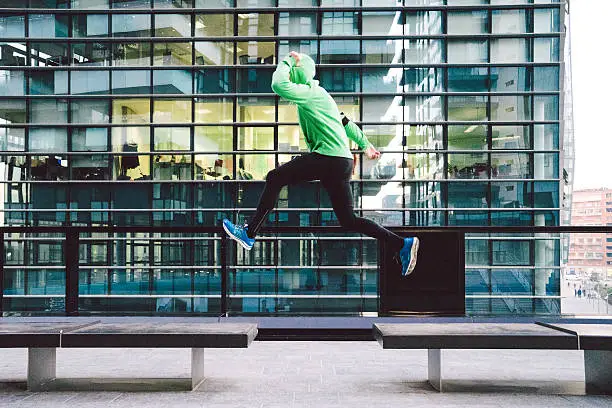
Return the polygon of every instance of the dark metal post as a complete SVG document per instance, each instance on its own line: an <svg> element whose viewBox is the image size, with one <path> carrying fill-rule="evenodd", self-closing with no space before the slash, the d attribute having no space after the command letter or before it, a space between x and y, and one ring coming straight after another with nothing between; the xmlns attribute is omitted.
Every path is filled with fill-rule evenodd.
<svg viewBox="0 0 612 408"><path fill-rule="evenodd" d="M0 252L1 250L0 257L0 319L3 315L3 303L4 281L4 271L5 255L6 251L5 249L4 232L0 230Z"/></svg>
<svg viewBox="0 0 612 408"><path fill-rule="evenodd" d="M227 239L226 235L222 233L221 236L220 254L221 272L221 294L220 315L227 316L228 310L227 299L228 287L227 264Z"/></svg>
<svg viewBox="0 0 612 408"><path fill-rule="evenodd" d="M66 238L64 250L65 257L66 275L65 311L67 316L74 316L78 315L78 303L79 281L79 232L69 229L66 234Z"/></svg>

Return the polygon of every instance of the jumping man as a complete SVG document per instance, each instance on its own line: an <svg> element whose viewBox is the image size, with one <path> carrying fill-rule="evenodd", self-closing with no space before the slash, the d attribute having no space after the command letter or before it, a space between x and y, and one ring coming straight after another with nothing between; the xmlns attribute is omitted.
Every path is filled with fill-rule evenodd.
<svg viewBox="0 0 612 408"><path fill-rule="evenodd" d="M335 102L325 89L319 86L319 82L313 79L315 74L315 64L310 56L293 51L278 66L272 77L272 90L281 97L297 105L299 122L310 152L300 156L267 173L265 187L256 211L248 223L243 225L236 225L226 219L223 220L223 226L228 235L248 250L252 248L256 236L268 213L274 206L282 186L308 181L319 180L329 196L335 213L340 224L346 228L376 238L398 255L402 265L402 275L406 276L413 272L416 265L419 242L417 237L403 238L372 221L355 215L353 209L353 200L349 182L353 168L353 157L349 147L349 139L356 143L369 159L376 159L381 155L369 141L357 125L341 115Z"/></svg>

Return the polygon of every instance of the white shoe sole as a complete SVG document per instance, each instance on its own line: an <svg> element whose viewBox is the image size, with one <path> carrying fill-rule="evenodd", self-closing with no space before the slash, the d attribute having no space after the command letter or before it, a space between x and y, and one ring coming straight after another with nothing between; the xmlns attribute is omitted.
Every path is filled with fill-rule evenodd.
<svg viewBox="0 0 612 408"><path fill-rule="evenodd" d="M250 246L246 245L243 241L238 238L233 234L229 231L225 224L222 224L223 227L225 231L228 235L231 238L241 245L244 249L249 250L253 249L252 248L252 246Z"/></svg>
<svg viewBox="0 0 612 408"><path fill-rule="evenodd" d="M411 258L410 263L404 276L409 276L414 270L416 266L417 261L417 257L419 246L419 239L416 237L414 237L413 242L411 249Z"/></svg>

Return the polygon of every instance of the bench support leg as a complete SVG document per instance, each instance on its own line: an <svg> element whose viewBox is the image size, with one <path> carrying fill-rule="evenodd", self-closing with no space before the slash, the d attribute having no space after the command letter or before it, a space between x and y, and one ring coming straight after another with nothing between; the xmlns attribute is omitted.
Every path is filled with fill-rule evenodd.
<svg viewBox="0 0 612 408"><path fill-rule="evenodd" d="M191 359L191 372L192 386L192 390L195 390L204 380L204 348L192 348Z"/></svg>
<svg viewBox="0 0 612 408"><path fill-rule="evenodd" d="M42 390L45 384L55 379L56 375L56 348L28 348L28 363L27 386L28 390L33 391L37 391Z"/></svg>
<svg viewBox="0 0 612 408"><path fill-rule="evenodd" d="M586 394L607 394L612 395L612 351L598 350L585 350L584 353Z"/></svg>
<svg viewBox="0 0 612 408"><path fill-rule="evenodd" d="M438 349L428 349L428 381L432 386L432 387L441 392L443 391L442 384L442 350Z"/></svg>

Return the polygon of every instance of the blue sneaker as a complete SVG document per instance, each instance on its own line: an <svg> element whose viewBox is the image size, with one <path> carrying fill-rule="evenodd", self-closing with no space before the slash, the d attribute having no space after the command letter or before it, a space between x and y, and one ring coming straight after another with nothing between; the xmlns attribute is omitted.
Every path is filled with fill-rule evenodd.
<svg viewBox="0 0 612 408"><path fill-rule="evenodd" d="M402 265L402 276L407 276L411 274L416 266L418 249L419 247L419 239L416 237L411 237L409 238L404 238L404 245L399 254Z"/></svg>
<svg viewBox="0 0 612 408"><path fill-rule="evenodd" d="M227 219L223 219L223 227L226 232L230 237L236 241L243 247L247 250L251 250L255 241L255 238L249 238L247 234L247 225L242 226L236 225Z"/></svg>

